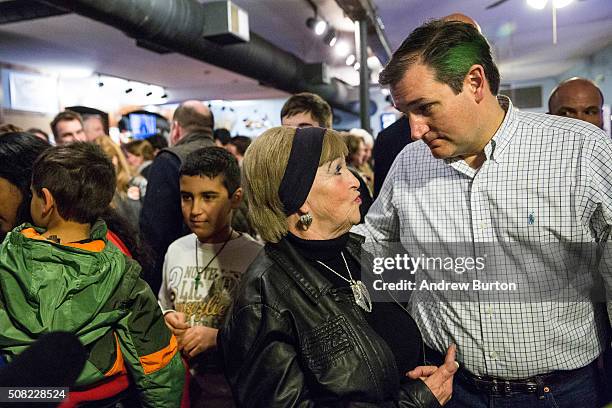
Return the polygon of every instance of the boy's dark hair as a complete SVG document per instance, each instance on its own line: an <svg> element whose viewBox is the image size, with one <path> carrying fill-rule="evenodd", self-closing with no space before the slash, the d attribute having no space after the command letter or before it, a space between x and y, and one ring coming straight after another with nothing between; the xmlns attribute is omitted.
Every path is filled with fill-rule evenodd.
<svg viewBox="0 0 612 408"><path fill-rule="evenodd" d="M56 125L61 121L71 121L76 120L80 122L83 127L83 121L82 116L78 113L69 110L65 110L57 114L54 118L50 124L51 129L55 139L59 142L59 136L56 129Z"/></svg>
<svg viewBox="0 0 612 408"><path fill-rule="evenodd" d="M245 153L252 141L250 137L244 136L234 136L236 137L232 137L230 143L235 146L238 152L243 157Z"/></svg>
<svg viewBox="0 0 612 408"><path fill-rule="evenodd" d="M45 151L34 163L32 174L32 187L35 193L40 196L43 188L47 188L54 197L59 215L65 220L81 223L93 223L102 215L111 202L116 188L116 179L114 166L98 145L92 143L76 142L69 145L56 146Z"/></svg>
<svg viewBox="0 0 612 408"><path fill-rule="evenodd" d="M500 82L500 75L497 67L494 62L489 44L475 26L457 21L432 20L415 29L394 53L390 61L380 74L379 79L379 84L393 86L400 81L410 66L419 62L433 69L437 80L450 86L455 94L459 94L463 88L463 82L471 66L477 63L483 67L492 94L497 95Z"/></svg>
<svg viewBox="0 0 612 408"><path fill-rule="evenodd" d="M281 110L281 118L293 116L302 113L310 113L315 120L319 123L321 127L330 128L332 127L332 111L330 105L322 98L318 95L312 93L304 92L293 95L286 101Z"/></svg>
<svg viewBox="0 0 612 408"><path fill-rule="evenodd" d="M23 132L10 132L0 135L0 176L18 188L22 195L22 202L18 210L17 217L17 225L26 222L31 222L30 209L30 187L32 175L32 165L40 154L51 147L50 144L31 134Z"/></svg>
<svg viewBox="0 0 612 408"><path fill-rule="evenodd" d="M180 171L180 176L205 176L212 179L221 174L223 175L223 183L230 197L240 186L240 169L237 161L232 154L223 148L214 146L199 149L189 154L182 165Z"/></svg>

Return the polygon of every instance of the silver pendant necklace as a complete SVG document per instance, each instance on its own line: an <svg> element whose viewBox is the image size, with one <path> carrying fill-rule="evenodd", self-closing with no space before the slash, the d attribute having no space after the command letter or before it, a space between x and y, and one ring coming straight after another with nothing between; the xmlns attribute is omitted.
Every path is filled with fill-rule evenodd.
<svg viewBox="0 0 612 408"><path fill-rule="evenodd" d="M367 312L372 312L372 305L371 298L366 286L361 280L357 280L357 281L353 279L343 252L341 250L341 255L343 260L350 279L346 278L324 263L318 260L315 261L320 264L344 280L349 283L353 294L354 299L357 305L363 309Z"/></svg>

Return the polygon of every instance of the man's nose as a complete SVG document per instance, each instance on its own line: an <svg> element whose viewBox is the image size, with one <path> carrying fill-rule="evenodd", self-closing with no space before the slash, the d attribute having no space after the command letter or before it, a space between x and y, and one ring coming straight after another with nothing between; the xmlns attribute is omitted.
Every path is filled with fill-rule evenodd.
<svg viewBox="0 0 612 408"><path fill-rule="evenodd" d="M416 115L408 115L409 122L411 131L411 136L413 140L419 140L429 131L429 127L425 122L424 118L420 117Z"/></svg>

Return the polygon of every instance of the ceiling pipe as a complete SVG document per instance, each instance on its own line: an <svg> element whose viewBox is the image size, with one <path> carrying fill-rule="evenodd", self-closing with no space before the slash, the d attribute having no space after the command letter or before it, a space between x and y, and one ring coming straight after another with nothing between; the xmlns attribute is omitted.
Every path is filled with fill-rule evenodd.
<svg viewBox="0 0 612 408"><path fill-rule="evenodd" d="M306 91L318 94L336 108L355 114L359 113L350 102L357 99L357 90L333 78L329 84L319 84L306 81L307 64L292 54L282 50L252 32L249 42L222 46L203 38L204 8L195 0L104 0L40 0L41 3L68 9L78 14L114 27L121 30L134 39L159 46L257 80L262 84L291 93Z"/></svg>
<svg viewBox="0 0 612 408"><path fill-rule="evenodd" d="M383 66L391 59L392 51L384 30L384 25L378 14L375 6L371 0L335 0L339 6L350 19L354 21L367 21L368 29L368 44Z"/></svg>

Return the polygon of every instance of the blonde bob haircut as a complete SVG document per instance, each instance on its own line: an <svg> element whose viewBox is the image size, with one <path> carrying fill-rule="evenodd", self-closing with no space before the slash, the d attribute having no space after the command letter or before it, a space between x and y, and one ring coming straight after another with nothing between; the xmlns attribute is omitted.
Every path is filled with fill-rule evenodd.
<svg viewBox="0 0 612 408"><path fill-rule="evenodd" d="M243 162L243 188L245 192L249 208L249 218L253 226L259 233L264 241L275 243L288 233L288 224L278 192L288 161L296 129L292 127L276 127L268 130L252 142L246 152ZM339 133L327 128L324 137L319 166L339 158L344 158L347 153L347 147Z"/></svg>

